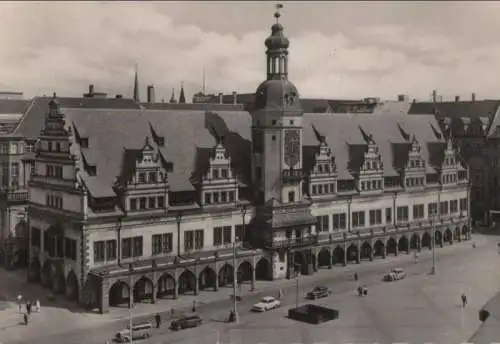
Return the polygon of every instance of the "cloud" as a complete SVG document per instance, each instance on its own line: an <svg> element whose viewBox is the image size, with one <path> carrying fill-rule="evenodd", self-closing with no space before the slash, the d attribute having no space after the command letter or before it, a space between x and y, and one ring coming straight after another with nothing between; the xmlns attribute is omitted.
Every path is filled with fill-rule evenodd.
<svg viewBox="0 0 500 344"><path fill-rule="evenodd" d="M221 32L169 16L169 10L159 11L156 4L132 2L18 3L0 3L0 30L6 34L0 36L0 89L24 91L27 96L50 94L54 91L62 95L75 96L85 92L88 84L93 83L99 91L131 95L134 65L138 63L142 98L147 84L155 84L157 99L169 99L172 88L178 89L183 81L189 96L201 90L202 70L205 65L208 92L253 92L265 76L265 52L264 41L269 33L269 20L267 26L256 26L243 32L227 29ZM500 55L500 44L490 43L468 47L454 36L439 32L431 33L414 25L387 23L376 23L330 32L323 25L311 30L311 22L304 31L284 19L285 30L291 40L289 76L304 97L359 98L371 96L393 99L400 93L406 93L413 97L427 99L432 89L437 89L446 94L468 94L475 91L479 96L494 97L500 84L496 77ZM224 12L206 13L212 17L212 21L225 23ZM244 28L249 28L248 17Z"/></svg>

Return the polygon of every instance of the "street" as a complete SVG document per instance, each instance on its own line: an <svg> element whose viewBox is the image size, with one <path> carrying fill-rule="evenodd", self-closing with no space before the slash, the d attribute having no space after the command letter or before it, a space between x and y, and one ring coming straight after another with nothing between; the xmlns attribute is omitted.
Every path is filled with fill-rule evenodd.
<svg viewBox="0 0 500 344"><path fill-rule="evenodd" d="M477 248L472 248L471 242L464 243L438 250L437 276L428 275L431 268L431 251L423 250L417 264L405 254L395 259L364 264L357 269L361 284L368 286L369 292L368 297L358 297L352 272L333 276L324 275L320 278L299 277L300 303L305 303L303 295L315 285L327 285L334 293L329 298L311 302L340 309L340 319L319 325L303 324L286 318L287 309L295 304L296 294L294 284L283 289L282 308L262 314L249 313L250 306L264 295L278 296L278 289L244 296L238 304L240 324L228 324L223 322L232 306L230 299L201 306L196 310L205 323L199 328L175 332L168 331L169 319L164 314L162 327L153 331L152 337L142 343L217 343L247 344L262 343L372 343L413 342L418 343L431 342L443 344L459 343L469 338L479 325L477 311L497 291L500 284L500 276L495 268L500 258L496 246L497 237L493 239L480 235L475 237ZM36 338L38 343L101 343L112 338L116 332L127 327L128 321L120 321L93 328ZM405 280L393 282L382 282L382 275L394 267L403 267L409 275ZM460 307L460 297L462 290L468 295L469 302L465 310ZM134 323L154 320L150 316L134 318Z"/></svg>

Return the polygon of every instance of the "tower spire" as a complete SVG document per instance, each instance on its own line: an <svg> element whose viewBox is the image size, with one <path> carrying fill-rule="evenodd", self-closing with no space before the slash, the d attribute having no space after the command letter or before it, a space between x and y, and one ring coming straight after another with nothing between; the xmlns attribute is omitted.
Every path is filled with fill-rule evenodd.
<svg viewBox="0 0 500 344"><path fill-rule="evenodd" d="M179 98L179 103L182 104L186 103L186 100L184 92L183 83L182 81L181 83L181 88Z"/></svg>
<svg viewBox="0 0 500 344"><path fill-rule="evenodd" d="M277 11L273 14L276 19L276 23L271 26L271 35L266 39L265 44L267 48L266 54L267 56L267 80L287 80L288 76L288 53L289 41L285 36L283 27L279 21L281 14L280 10L283 8L283 4L278 2L275 6Z"/></svg>
<svg viewBox="0 0 500 344"><path fill-rule="evenodd" d="M172 92L171 97L169 101L169 102L173 104L174 103L176 103L175 94L175 90L176 89L172 88Z"/></svg>
<svg viewBox="0 0 500 344"><path fill-rule="evenodd" d="M134 84L133 95L133 99L138 102L140 101L139 92L138 72L138 67L136 62L135 67L135 73Z"/></svg>

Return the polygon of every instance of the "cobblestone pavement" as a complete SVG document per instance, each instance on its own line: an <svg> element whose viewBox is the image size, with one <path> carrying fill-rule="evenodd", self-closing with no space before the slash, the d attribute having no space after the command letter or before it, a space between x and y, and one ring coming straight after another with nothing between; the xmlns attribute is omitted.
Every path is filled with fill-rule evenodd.
<svg viewBox="0 0 500 344"><path fill-rule="evenodd" d="M301 276L301 285L304 290L317 283L330 282L335 294L330 299L341 312L341 317L338 321L316 327L312 338L308 327L283 318L284 309L257 316L246 312L258 297L266 294L275 295L280 288L285 292L285 300L293 303L295 299L294 281L259 282L255 294L245 290L241 293L243 300L241 304L241 324L236 327L221 323L231 306L229 296L232 292L231 288L223 289L219 292L207 292L195 298L201 302L198 312L208 323L200 328L177 334L161 335L168 330L161 328L149 342L165 342L205 343L212 336L215 344L217 328L220 332L220 340L224 343L279 343L270 339L281 333L282 343L298 343L297 338L311 339L304 342L322 342L317 337L324 332L338 335L340 340L334 343L363 341L363 339L349 339L349 335L373 337L373 329L379 326L368 321L375 318L390 328L392 318L405 323L397 327L412 329L408 324L413 317L420 319L431 319L423 312L429 312L430 307L425 305L435 303L439 305L442 299L453 296L457 309L443 309L444 314L453 311L461 313L457 303L461 292L455 289L463 287L465 292L478 293L477 299L470 297L470 307L466 309L466 326L477 328L477 311L493 293L489 294L491 287L486 282L483 288L470 284L471 276L487 281L479 272L489 268L487 262L500 258L493 243L483 236L476 236L477 248L472 250L470 241L438 250L438 276L425 276L430 267L430 251L422 251L418 265L413 264L413 256L403 255L360 265L350 265L345 268L337 267L332 270L323 270L312 276ZM37 343L102 343L115 332L126 327L127 309L114 310L108 315L81 313L62 304L44 306L42 300L42 313L33 315L29 326L18 325L19 319L14 302L8 310L0 311L0 323L8 323L0 328L0 340L5 343L29 341L37 337ZM134 310L134 321L151 320L151 314L165 311L173 307L177 310L190 307L195 297L191 296L174 301L162 301L155 305L138 305ZM380 275L391 267L402 265L421 274L389 285L379 283ZM353 297L354 283L352 279L353 271L357 271L364 283L377 283L370 288L370 296L366 298ZM405 299L416 299L418 294L422 297L414 311L401 312ZM452 282L458 267L464 271L465 267L475 273L459 275L468 277L465 281ZM387 305L374 303L393 298ZM36 292L40 293L40 287L29 285ZM478 261L485 261L484 265L476 266ZM330 325L336 328L322 331ZM406 332L395 336L406 336ZM11 297L17 293L11 290ZM435 312L442 309L436 306ZM499 275L490 274L492 278ZM436 302L436 295L440 296ZM249 337L250 342L244 340Z"/></svg>

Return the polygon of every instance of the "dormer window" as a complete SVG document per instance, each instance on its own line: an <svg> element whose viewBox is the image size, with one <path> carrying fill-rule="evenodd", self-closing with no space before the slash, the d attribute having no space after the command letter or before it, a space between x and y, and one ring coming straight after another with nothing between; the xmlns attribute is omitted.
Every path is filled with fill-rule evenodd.
<svg viewBox="0 0 500 344"><path fill-rule="evenodd" d="M223 179L229 178L228 177L228 170L226 169L221 169L221 175Z"/></svg>
<svg viewBox="0 0 500 344"><path fill-rule="evenodd" d="M214 168L212 171L212 176L214 179L218 179L219 177L219 170L218 168Z"/></svg>
<svg viewBox="0 0 500 344"><path fill-rule="evenodd" d="M149 182L152 183L156 183L157 181L157 173L155 172L149 172Z"/></svg>

